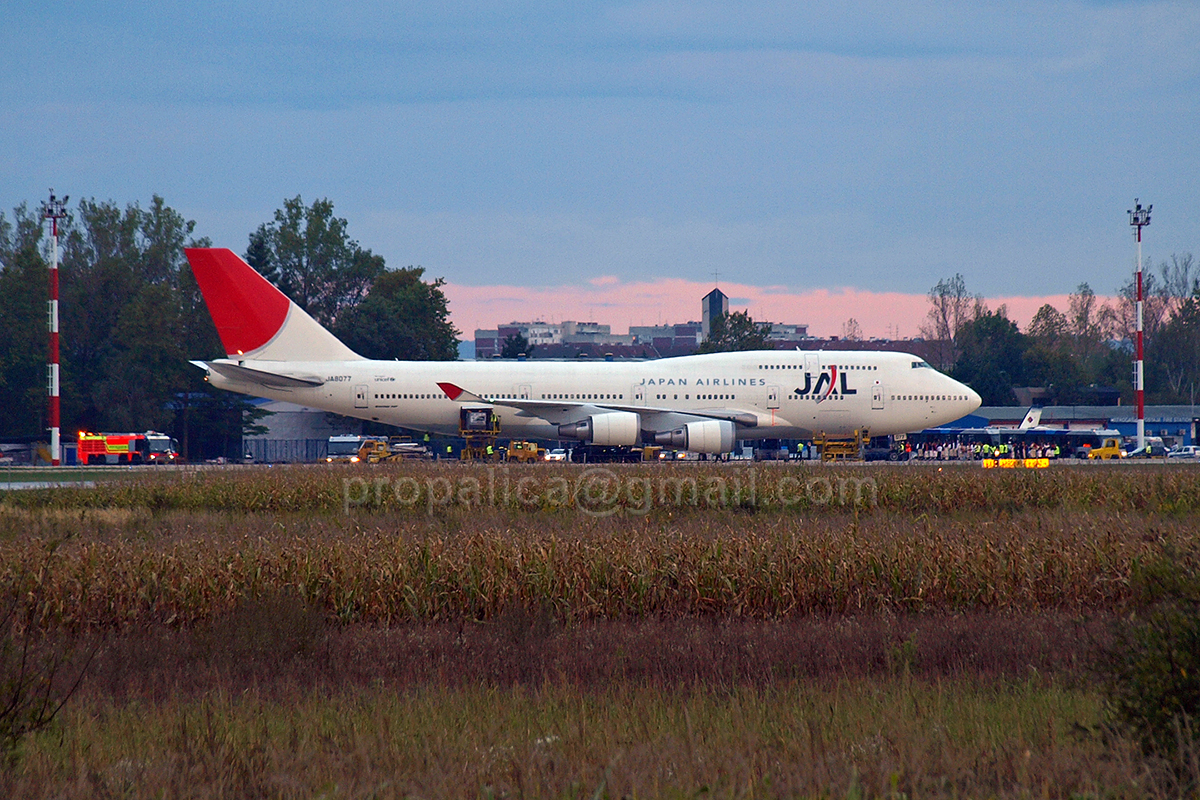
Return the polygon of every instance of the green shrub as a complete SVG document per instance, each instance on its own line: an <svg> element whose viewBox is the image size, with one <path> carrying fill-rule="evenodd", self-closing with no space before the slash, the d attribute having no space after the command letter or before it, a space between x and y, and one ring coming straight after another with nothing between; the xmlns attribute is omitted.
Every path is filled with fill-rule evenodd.
<svg viewBox="0 0 1200 800"><path fill-rule="evenodd" d="M1137 737L1146 751L1169 756L1179 755L1181 745L1193 752L1200 741L1200 580L1195 553L1185 554L1168 547L1160 557L1134 568L1131 582L1136 609L1117 625L1102 662L1105 693L1112 722Z"/></svg>
<svg viewBox="0 0 1200 800"><path fill-rule="evenodd" d="M23 740L29 735L50 725L77 689L99 645L99 639L89 644L82 638L49 636L37 625L42 601L40 591L16 592L5 586L0 592L0 771L12 768L19 759Z"/></svg>

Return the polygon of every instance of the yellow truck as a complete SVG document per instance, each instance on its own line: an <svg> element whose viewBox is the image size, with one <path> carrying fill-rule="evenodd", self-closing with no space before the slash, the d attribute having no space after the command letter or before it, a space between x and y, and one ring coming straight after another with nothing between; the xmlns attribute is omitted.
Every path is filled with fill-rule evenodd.
<svg viewBox="0 0 1200 800"><path fill-rule="evenodd" d="M511 441L507 449L505 459L510 462L527 463L546 460L546 449L539 447L536 443L527 441Z"/></svg>
<svg viewBox="0 0 1200 800"><path fill-rule="evenodd" d="M413 441L407 437L390 437L386 442L381 439L375 439L364 442L359 454L360 460L366 463L374 464L383 462L405 460L422 460L431 458L431 454L428 448L421 444Z"/></svg>
<svg viewBox="0 0 1200 800"><path fill-rule="evenodd" d="M1105 460L1108 459L1118 459L1126 457L1126 451L1122 448L1120 438L1104 438L1101 446L1091 448L1088 454L1089 459Z"/></svg>
<svg viewBox="0 0 1200 800"><path fill-rule="evenodd" d="M364 463L375 464L389 461L431 458L427 447L403 437L393 437L387 440L382 437L356 436L330 436L326 463Z"/></svg>

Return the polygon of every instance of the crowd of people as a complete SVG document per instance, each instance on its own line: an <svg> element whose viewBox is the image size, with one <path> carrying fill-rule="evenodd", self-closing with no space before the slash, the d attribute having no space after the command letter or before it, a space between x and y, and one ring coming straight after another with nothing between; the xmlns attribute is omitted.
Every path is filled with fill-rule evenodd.
<svg viewBox="0 0 1200 800"><path fill-rule="evenodd" d="M974 460L989 459L1060 458L1063 454L1061 446L1056 444L1031 442L1007 443L990 443L945 441L920 443L915 446L907 443L906 450L909 458L924 460Z"/></svg>

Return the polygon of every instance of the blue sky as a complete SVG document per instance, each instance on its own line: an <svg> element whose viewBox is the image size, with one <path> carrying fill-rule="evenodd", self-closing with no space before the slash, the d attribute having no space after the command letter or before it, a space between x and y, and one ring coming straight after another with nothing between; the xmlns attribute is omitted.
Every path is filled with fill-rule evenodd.
<svg viewBox="0 0 1200 800"><path fill-rule="evenodd" d="M1082 281L1111 294L1132 266L1133 245L1125 214L1136 195L1156 207L1144 252L1157 263L1172 253L1200 250L1200 4L1190 2L1088 2L596 3L39 3L11 0L0 11L0 209L41 200L51 185L61 194L146 204L155 192L197 223L197 233L241 252L250 233L290 196L329 197L357 240L397 266L419 264L457 284L548 287L612 276L624 282L671 278L779 287L795 292L845 287L922 294L939 279L961 271L970 290L992 296L1064 294Z"/></svg>

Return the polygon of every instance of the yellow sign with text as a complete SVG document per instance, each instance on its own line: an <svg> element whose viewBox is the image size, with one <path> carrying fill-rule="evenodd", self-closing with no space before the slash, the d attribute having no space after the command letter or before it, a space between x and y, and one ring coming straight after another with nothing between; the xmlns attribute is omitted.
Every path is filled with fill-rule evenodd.
<svg viewBox="0 0 1200 800"><path fill-rule="evenodd" d="M983 459L981 463L984 469L997 468L1007 469L1022 468L1031 469L1048 468L1050 464L1050 459L1046 458L1029 458L1025 459Z"/></svg>

